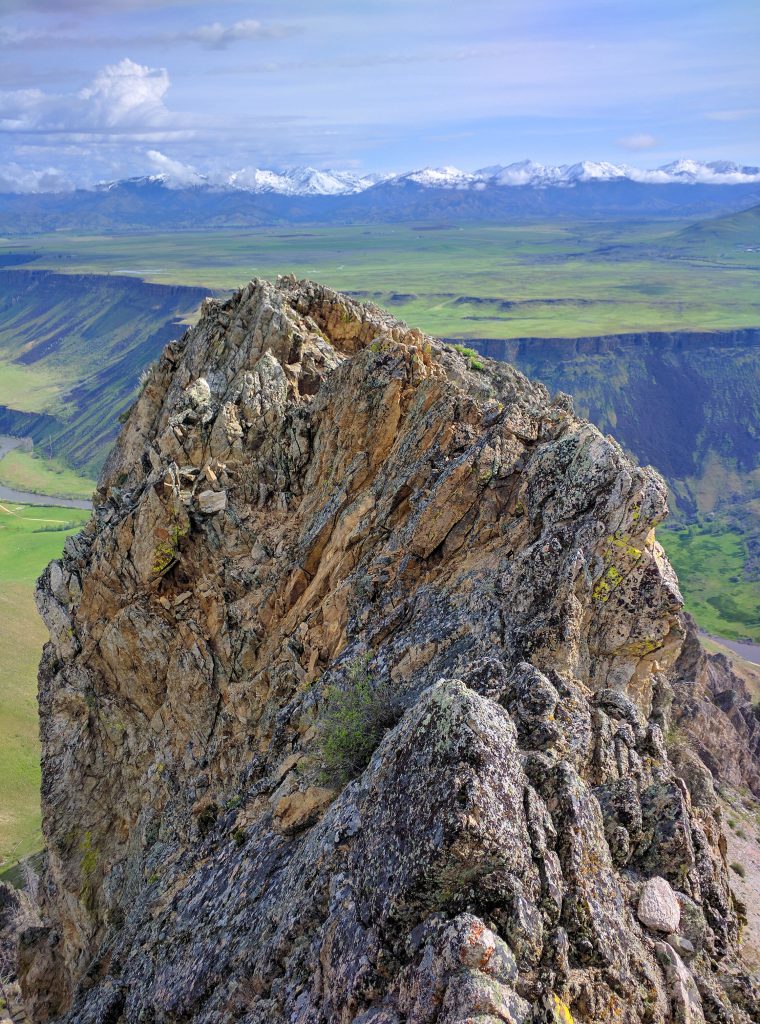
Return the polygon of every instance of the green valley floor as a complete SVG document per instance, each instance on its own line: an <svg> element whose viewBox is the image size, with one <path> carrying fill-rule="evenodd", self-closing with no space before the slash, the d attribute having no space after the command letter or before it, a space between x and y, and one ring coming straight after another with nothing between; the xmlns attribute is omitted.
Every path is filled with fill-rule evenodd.
<svg viewBox="0 0 760 1024"><path fill-rule="evenodd" d="M60 554L66 537L77 530L89 516L85 511L47 506L31 507L0 502L0 737L0 867L0 871L41 846L39 802L40 771L36 695L36 674L42 646L47 635L34 604L34 582L49 561Z"/></svg>

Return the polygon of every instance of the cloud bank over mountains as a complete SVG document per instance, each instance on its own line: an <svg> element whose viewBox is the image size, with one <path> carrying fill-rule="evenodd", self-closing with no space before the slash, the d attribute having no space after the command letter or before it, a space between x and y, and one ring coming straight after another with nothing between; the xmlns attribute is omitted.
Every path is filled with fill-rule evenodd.
<svg viewBox="0 0 760 1024"><path fill-rule="evenodd" d="M358 174L347 171L301 167L277 170L246 167L230 172L204 173L193 166L171 158L155 148L144 153L152 173L131 180L138 184L159 183L171 190L194 188L299 196L341 196L357 194L379 185L428 189L479 191L493 187L570 188L582 183L628 181L641 184L662 185L672 184L743 185L760 183L760 167L744 166L728 161L701 162L683 159L650 170L604 162L584 161L569 165L545 165L526 160L505 165L495 165L469 172L450 166L420 169L400 174ZM32 172L18 165L0 166L0 193L41 193L71 191L75 186L64 174L52 168ZM99 190L113 188L121 182L103 182L92 187Z"/></svg>
<svg viewBox="0 0 760 1024"><path fill-rule="evenodd" d="M90 84L71 94L46 92L38 89L0 90L0 132L9 135L30 135L68 142L91 142L98 139L109 141L125 136L136 142L167 141L187 136L189 127L165 106L164 98L171 85L167 69L144 66L126 58L116 64L106 66L100 70Z"/></svg>

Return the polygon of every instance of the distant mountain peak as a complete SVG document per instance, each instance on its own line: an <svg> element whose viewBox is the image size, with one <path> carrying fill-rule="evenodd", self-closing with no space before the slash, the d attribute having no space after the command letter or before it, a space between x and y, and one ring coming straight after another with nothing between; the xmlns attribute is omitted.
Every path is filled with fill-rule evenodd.
<svg viewBox="0 0 760 1024"><path fill-rule="evenodd" d="M247 167L231 172L204 174L178 164L179 172L169 171L96 184L92 191L110 191L116 188L164 187L171 190L190 189L323 197L353 195L387 185L412 188L452 190L480 190L493 187L572 187L579 184L629 181L640 184L700 184L727 185L760 183L760 167L743 165L727 160L705 162L684 158L650 169L642 169L606 161L583 160L572 164L543 164L526 159L504 165L494 164L470 172L451 165L423 167L401 173L359 173L345 170L321 169L309 166L274 169Z"/></svg>

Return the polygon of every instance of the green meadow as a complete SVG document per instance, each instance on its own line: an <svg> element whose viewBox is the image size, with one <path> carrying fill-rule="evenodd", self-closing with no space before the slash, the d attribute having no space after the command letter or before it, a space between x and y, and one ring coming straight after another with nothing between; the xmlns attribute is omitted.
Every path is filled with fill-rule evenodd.
<svg viewBox="0 0 760 1024"><path fill-rule="evenodd" d="M760 583L746 578L744 568L747 557L746 541L738 531L728 528L719 519L713 522L692 524L681 527L659 529L658 537L677 573L687 610L691 612L704 631L733 640L760 643Z"/></svg>
<svg viewBox="0 0 760 1024"><path fill-rule="evenodd" d="M81 476L55 457L48 459L40 449L32 453L15 449L4 456L0 462L0 484L19 490L61 498L90 499L97 483L93 479Z"/></svg>
<svg viewBox="0 0 760 1024"><path fill-rule="evenodd" d="M66 536L79 529L88 517L88 512L54 507L34 507L0 502L0 737L0 781L0 867L6 867L41 846L39 800L40 771L36 695L36 672L46 631L36 611L33 595L35 580L50 560L60 555Z"/></svg>

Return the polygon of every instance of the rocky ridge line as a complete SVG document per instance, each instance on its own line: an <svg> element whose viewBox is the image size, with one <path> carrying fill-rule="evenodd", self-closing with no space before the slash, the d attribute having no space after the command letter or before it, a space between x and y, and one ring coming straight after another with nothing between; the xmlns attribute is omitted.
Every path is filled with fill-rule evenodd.
<svg viewBox="0 0 760 1024"><path fill-rule="evenodd" d="M508 367L453 350L369 307L311 283L254 281L226 303L206 302L201 320L154 366L104 471L94 518L39 581L38 603L51 634L40 669L46 864L41 885L45 924L24 934L21 978L33 1018L73 1022L447 1024L510 1022L749 1022L757 1012L756 991L736 955L740 924L729 886L719 812L709 773L696 756L676 772L662 742L672 694L665 678L681 649L680 593L653 531L666 512L664 482L651 470L634 467L616 443L573 415L570 403ZM344 787L324 782L320 724L334 688L349 688L355 665L365 664L373 685L393 694L399 712L365 769Z"/></svg>

